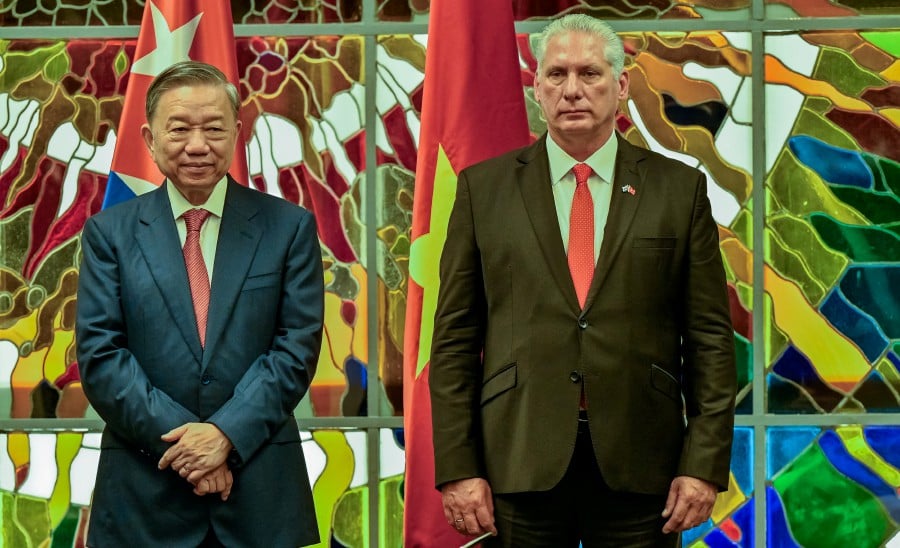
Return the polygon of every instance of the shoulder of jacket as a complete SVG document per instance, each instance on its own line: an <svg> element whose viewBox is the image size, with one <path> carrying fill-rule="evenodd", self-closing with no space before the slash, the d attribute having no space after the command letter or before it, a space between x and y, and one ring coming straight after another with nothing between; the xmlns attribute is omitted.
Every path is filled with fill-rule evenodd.
<svg viewBox="0 0 900 548"><path fill-rule="evenodd" d="M536 150L539 146L538 142L514 149L471 165L460 172L461 177L464 173L470 176L491 173L511 171L514 167L528 163L537 152Z"/></svg>

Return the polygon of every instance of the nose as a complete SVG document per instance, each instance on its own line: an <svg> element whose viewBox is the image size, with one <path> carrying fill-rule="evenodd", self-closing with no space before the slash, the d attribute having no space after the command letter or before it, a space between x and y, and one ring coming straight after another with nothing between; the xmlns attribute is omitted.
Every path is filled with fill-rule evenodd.
<svg viewBox="0 0 900 548"><path fill-rule="evenodd" d="M204 154L208 149L208 145L205 134L202 129L195 129L190 132L184 149L190 154Z"/></svg>
<svg viewBox="0 0 900 548"><path fill-rule="evenodd" d="M563 84L563 91L564 95L567 100L575 100L581 97L582 93L582 88L580 80L577 73L571 71Z"/></svg>

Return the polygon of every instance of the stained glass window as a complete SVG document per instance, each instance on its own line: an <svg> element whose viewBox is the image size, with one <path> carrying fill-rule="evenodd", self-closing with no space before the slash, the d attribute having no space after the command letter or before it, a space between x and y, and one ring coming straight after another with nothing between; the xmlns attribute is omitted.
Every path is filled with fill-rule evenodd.
<svg viewBox="0 0 900 548"><path fill-rule="evenodd" d="M521 31L561 13L585 12L621 25L629 54L630 98L622 104L617 126L626 139L699 167L706 174L727 277L738 362L738 411L729 489L720 496L710 521L684 534L684 546L872 546L899 543L897 428L881 425L900 410L900 195L900 99L900 3L896 0L698 0L688 1L510 0ZM432 0L257 0L232 3L252 186L302 205L316 212L327 283L325 342L314 385L298 409L323 541L321 546L401 546L404 457L402 371L409 242L427 39L424 33ZM80 226L102 201L144 0L77 2L0 1L0 420L8 421L0 437L0 545L76 545L84 537L102 424L81 391L74 355L74 317ZM536 136L546 130L531 88L535 64L529 34L519 34L520 67L531 132ZM269 23L283 36L248 36ZM832 31L834 18L845 18L848 29ZM110 27L109 38L98 39L93 27ZM63 419L81 420L77 430ZM765 467L753 456L765 453Z"/></svg>

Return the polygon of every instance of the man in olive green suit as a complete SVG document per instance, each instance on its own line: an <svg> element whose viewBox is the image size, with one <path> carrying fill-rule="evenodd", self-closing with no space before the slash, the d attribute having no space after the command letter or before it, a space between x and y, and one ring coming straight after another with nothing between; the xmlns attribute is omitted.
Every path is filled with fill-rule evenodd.
<svg viewBox="0 0 900 548"><path fill-rule="evenodd" d="M614 133L617 105L628 93L622 42L606 24L580 14L554 21L539 38L534 89L549 131L533 145L462 170L441 265L441 281L430 370L436 477L448 523L463 534L495 533L484 545L513 547L677 546L680 532L708 520L718 491L728 487L736 376L726 283L704 174L693 168L630 144Z"/></svg>

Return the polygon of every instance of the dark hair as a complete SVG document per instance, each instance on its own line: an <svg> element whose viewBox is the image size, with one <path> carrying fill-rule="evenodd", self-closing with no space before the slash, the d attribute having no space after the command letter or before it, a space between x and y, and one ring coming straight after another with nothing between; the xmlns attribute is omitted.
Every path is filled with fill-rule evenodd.
<svg viewBox="0 0 900 548"><path fill-rule="evenodd" d="M235 119L237 119L240 105L240 100L237 89L217 67L204 63L190 60L177 63L167 68L154 79L147 92L145 108L146 120L150 122L162 95L166 92L182 86L192 86L209 85L222 87L225 91L231 105Z"/></svg>

